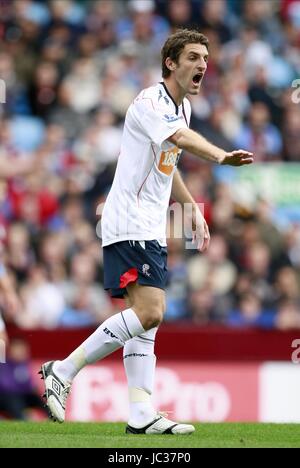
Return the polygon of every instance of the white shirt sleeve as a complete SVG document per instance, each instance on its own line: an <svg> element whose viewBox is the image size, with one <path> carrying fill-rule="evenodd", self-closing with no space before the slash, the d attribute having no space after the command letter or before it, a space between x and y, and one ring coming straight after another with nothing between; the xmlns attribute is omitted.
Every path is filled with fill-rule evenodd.
<svg viewBox="0 0 300 468"><path fill-rule="evenodd" d="M174 134L179 128L186 128L186 124L182 116L178 116L175 112L169 110L163 107L154 107L150 99L142 99L135 103L133 111L136 121L141 129L149 138L152 142L161 147L164 141Z"/></svg>

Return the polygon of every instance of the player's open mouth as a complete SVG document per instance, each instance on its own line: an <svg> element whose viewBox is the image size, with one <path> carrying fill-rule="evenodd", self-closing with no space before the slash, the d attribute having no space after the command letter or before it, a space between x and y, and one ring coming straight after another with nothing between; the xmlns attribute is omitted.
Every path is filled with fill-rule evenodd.
<svg viewBox="0 0 300 468"><path fill-rule="evenodd" d="M196 73L198 74L194 75L193 80L192 80L194 84L198 85L200 82L203 76L203 73Z"/></svg>

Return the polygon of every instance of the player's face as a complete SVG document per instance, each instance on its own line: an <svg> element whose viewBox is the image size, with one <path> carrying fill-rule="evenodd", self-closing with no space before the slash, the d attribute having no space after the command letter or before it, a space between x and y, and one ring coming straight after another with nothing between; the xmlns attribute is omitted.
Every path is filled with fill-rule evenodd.
<svg viewBox="0 0 300 468"><path fill-rule="evenodd" d="M208 54L206 46L201 44L187 44L184 48L175 67L174 73L174 77L177 83L185 94L190 94L195 95L199 93L202 81L207 68Z"/></svg>

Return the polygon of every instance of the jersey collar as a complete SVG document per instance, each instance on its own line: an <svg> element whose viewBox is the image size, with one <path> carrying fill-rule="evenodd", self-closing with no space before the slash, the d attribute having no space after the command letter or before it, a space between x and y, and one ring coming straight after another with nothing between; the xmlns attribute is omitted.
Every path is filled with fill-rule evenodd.
<svg viewBox="0 0 300 468"><path fill-rule="evenodd" d="M169 92L164 82L162 82L164 81L160 82L160 85L161 83L165 90L165 91L169 97L172 101L175 107L176 113L176 115L178 115L179 107L176 103L175 101Z"/></svg>
<svg viewBox="0 0 300 468"><path fill-rule="evenodd" d="M175 108L176 115L178 115L179 111L179 107L169 92L167 87L163 81L160 82L160 83L163 87L168 96L174 104ZM183 101L182 104L182 109L185 121L188 127L188 124L186 116Z"/></svg>

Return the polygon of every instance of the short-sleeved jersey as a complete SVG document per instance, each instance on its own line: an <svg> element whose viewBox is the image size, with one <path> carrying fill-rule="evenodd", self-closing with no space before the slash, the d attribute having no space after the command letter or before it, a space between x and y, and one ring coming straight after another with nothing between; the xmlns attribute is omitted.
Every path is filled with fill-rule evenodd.
<svg viewBox="0 0 300 468"><path fill-rule="evenodd" d="M189 101L185 98L181 106L177 106L163 82L158 84L142 91L130 106L126 114L119 158L113 183L103 210L101 223L102 233L102 245L105 246L125 240L158 240L161 245L166 245L166 229L167 213L171 192L173 176L177 166L181 150L167 139L179 129L189 127L191 108Z"/></svg>

